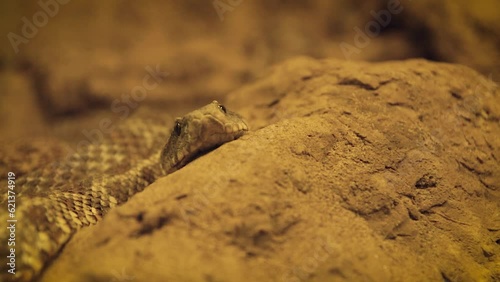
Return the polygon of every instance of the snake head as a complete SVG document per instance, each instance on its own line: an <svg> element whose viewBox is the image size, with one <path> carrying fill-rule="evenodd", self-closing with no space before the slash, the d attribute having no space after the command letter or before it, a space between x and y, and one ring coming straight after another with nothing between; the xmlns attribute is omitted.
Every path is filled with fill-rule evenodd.
<svg viewBox="0 0 500 282"><path fill-rule="evenodd" d="M201 154L217 147L227 142L234 140L238 138L248 131L248 126L241 116L226 109L225 106L214 100L213 102L201 108L187 114L181 118L176 118L175 123L168 141L162 151L160 158L161 167L166 175L182 167Z"/></svg>

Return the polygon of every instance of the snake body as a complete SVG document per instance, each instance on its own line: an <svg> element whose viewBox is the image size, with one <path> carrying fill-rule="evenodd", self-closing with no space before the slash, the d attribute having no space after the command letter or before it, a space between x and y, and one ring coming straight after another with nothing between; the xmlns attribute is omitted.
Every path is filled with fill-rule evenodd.
<svg viewBox="0 0 500 282"><path fill-rule="evenodd" d="M161 176L174 172L202 153L239 137L249 129L241 116L228 110L216 100L205 106L176 119L167 142L162 148L164 141L168 136L168 131L162 123L154 118L144 119L133 119L116 128L107 139L103 139L99 144L91 144L86 149L55 165L48 165L17 179L16 225L16 274L0 273L2 280L28 281L39 276L49 261L53 259L75 232L81 228L96 223L112 208L125 202L136 193L142 190ZM3 227L0 233L0 241L5 245L9 236L9 230ZM7 192L3 191L0 200L2 207L7 207ZM2 246L0 254L4 261L10 250ZM0 220L4 225L8 218L7 214L1 213Z"/></svg>

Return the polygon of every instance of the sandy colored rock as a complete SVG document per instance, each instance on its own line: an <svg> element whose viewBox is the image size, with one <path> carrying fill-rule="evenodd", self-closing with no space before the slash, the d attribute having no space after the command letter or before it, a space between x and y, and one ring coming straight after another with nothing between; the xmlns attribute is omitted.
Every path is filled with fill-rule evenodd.
<svg viewBox="0 0 500 282"><path fill-rule="evenodd" d="M43 281L236 281L500 281L500 140L498 87L468 67L416 60L375 64L334 60L316 60L301 56L273 67L258 80L239 89L227 96L227 106L243 115L252 129L250 133L199 158L182 169L159 180L107 215L103 221L76 234L42 277Z"/></svg>

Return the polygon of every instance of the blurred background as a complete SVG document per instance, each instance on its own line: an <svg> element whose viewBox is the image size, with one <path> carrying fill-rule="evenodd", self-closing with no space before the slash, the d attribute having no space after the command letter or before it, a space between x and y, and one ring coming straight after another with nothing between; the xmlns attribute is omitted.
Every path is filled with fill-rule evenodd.
<svg viewBox="0 0 500 282"><path fill-rule="evenodd" d="M430 0L366 0L344 1L315 0L305 1L278 0L142 1L122 0L96 1L41 0L37 1L1 1L0 29L2 36L0 52L0 128L3 142L38 136L54 136L70 142L81 139L81 129L96 127L101 117L109 117L118 121L129 113L144 106L151 106L173 115L178 115L216 99L221 101L230 92L266 74L266 68L295 56L309 56L315 58L331 57L352 60L380 61L424 58L435 61L468 65L493 81L500 81L500 12L498 0L483 0L477 1L455 0L438 1Z"/></svg>

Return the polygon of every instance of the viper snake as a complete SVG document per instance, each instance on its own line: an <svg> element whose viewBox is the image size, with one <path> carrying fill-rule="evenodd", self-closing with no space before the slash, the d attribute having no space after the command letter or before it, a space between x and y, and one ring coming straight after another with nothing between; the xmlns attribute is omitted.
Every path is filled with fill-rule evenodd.
<svg viewBox="0 0 500 282"><path fill-rule="evenodd" d="M0 277L4 280L28 281L39 277L49 262L54 259L75 232L83 227L97 223L111 208L124 203L132 196L146 187L160 177L171 173L181 168L202 153L240 137L248 130L248 126L241 116L228 110L216 100L205 106L176 119L170 134L163 121L150 115L144 118L131 117L99 142L95 142L60 162L47 164L16 179L16 225L15 252L15 276L4 270ZM4 262L11 251L6 245L10 234L8 229L2 228L0 233L1 251L1 256ZM7 208L7 186L2 184L1 206ZM0 221L5 224L9 214L2 211Z"/></svg>

